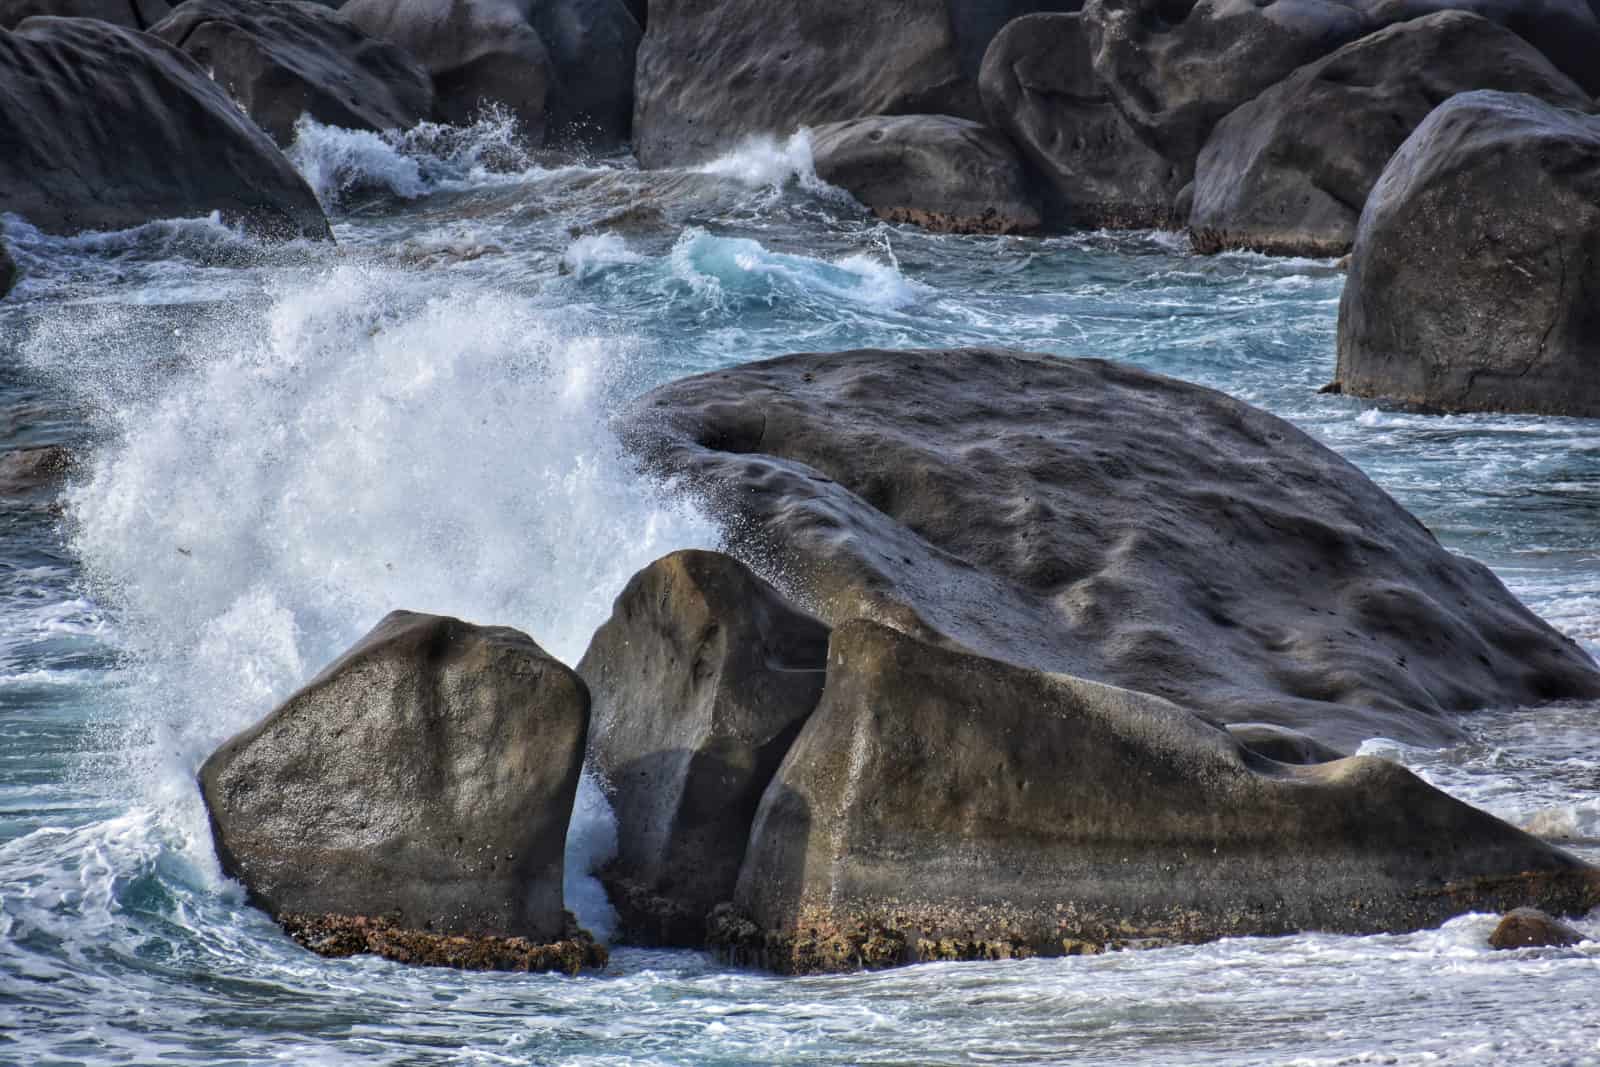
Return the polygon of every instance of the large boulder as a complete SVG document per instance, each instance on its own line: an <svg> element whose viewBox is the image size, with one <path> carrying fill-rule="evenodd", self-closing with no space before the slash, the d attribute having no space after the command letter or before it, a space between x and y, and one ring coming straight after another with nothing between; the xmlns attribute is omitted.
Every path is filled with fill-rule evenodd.
<svg viewBox="0 0 1600 1067"><path fill-rule="evenodd" d="M961 233L1016 233L1037 230L1043 215L1025 166L1004 134L969 120L942 115L876 116L819 126L811 132L815 172L821 180L844 189L888 221L914 223L935 231Z"/></svg>
<svg viewBox="0 0 1600 1067"><path fill-rule="evenodd" d="M747 0L654 0L639 54L634 123L635 149L642 166L656 168L705 161L754 134L787 135L801 127L883 114L944 114L978 120L983 118L975 82L985 47L1008 19L1040 10L1076 10L1082 0L918 0L889 4L821 0L776 4Z"/></svg>
<svg viewBox="0 0 1600 1067"><path fill-rule="evenodd" d="M917 961L1068 954L1131 942L1180 942L1314 930L1356 934L1422 928L1464 912L1533 904L1569 914L1600 903L1600 871L1434 788L1396 764L1367 756L1297 768L1253 757L1219 729L1159 698L934 647L875 623L856 619L833 631L824 696L762 800L735 900L739 910L719 909L712 933L717 948L736 958L788 972L833 971Z"/></svg>
<svg viewBox="0 0 1600 1067"><path fill-rule="evenodd" d="M413 58L394 45L370 37L329 6L297 0L188 0L149 32L184 51L209 73L282 146L293 142L296 122L303 113L323 124L354 129L384 130L409 128L431 115L433 90L429 76Z"/></svg>
<svg viewBox="0 0 1600 1067"><path fill-rule="evenodd" d="M1388 27L1303 68L1228 115L1217 126L1198 158L1190 227L1197 249L1243 248L1290 255L1337 256L1349 252L1366 198L1395 150L1436 105L1458 93L1484 88L1529 93L1560 107L1583 109L1591 105L1588 95L1519 36L1474 14L1450 10Z"/></svg>
<svg viewBox="0 0 1600 1067"><path fill-rule="evenodd" d="M304 929L318 916L363 917L426 933L557 940L567 931L562 898L564 844L581 768L589 716L589 696L581 679L516 630L473 626L451 618L396 612L259 724L225 743L204 763L199 777L223 870L243 882L258 905Z"/></svg>
<svg viewBox="0 0 1600 1067"><path fill-rule="evenodd" d="M1162 228L1175 223L1173 205L1183 185L1178 170L1135 134L1093 72L1087 29L1079 14L1034 14L1013 21L994 38L984 60L978 85L989 121L1012 138L1043 178L1047 216L1054 227Z"/></svg>
<svg viewBox="0 0 1600 1067"><path fill-rule="evenodd" d="M485 105L501 105L515 114L532 143L575 144L608 147L623 143L629 135L633 108L634 58L642 32L622 0L352 0L340 10L365 32L395 44L419 59L435 81L437 118L458 125L472 120Z"/></svg>
<svg viewBox="0 0 1600 1067"><path fill-rule="evenodd" d="M577 668L594 698L589 758L606 786L618 824L618 854L603 876L621 920L623 938L634 943L697 946L703 943L707 913L733 895L749 831L760 797L821 693L828 627L788 604L773 588L731 557L712 552L684 551L657 561L630 580Z"/></svg>
<svg viewBox="0 0 1600 1067"><path fill-rule="evenodd" d="M264 236L330 238L330 231L314 193L274 144L189 57L154 37L90 19L34 18L12 32L0 31L0 196L0 205L49 233L121 229L160 219L218 213Z"/></svg>
<svg viewBox="0 0 1600 1067"><path fill-rule="evenodd" d="M47 16L97 19L135 30L147 30L167 16L172 9L165 0L0 0L0 31L13 29L26 19L37 16Z"/></svg>
<svg viewBox="0 0 1600 1067"><path fill-rule="evenodd" d="M1600 120L1520 95L1476 91L1453 97L1430 114L1393 157L1367 201L1357 233L1339 315L1337 383L1345 393L1393 399L1438 411L1496 410L1600 417L1600 223Z"/></svg>
<svg viewBox="0 0 1600 1067"><path fill-rule="evenodd" d="M1095 69L1134 128L1187 175L1218 120L1304 65L1385 26L1446 9L1471 11L1518 32L1589 92L1600 92L1600 23L1584 0L1268 0L1088 0L1083 12L1090 29Z"/></svg>
<svg viewBox="0 0 1600 1067"><path fill-rule="evenodd" d="M866 351L788 356L686 378L645 394L619 424L629 445L660 475L682 479L726 525L732 551L775 574L826 622L873 618L935 643L1162 696L1219 722L1263 722L1290 727L1339 747L1376 735L1426 742L1457 736L1455 713L1485 707L1600 695L1600 671L1584 652L1518 603L1485 566L1453 554L1360 471L1288 423L1215 391L1110 362L981 350L904 352Z"/></svg>

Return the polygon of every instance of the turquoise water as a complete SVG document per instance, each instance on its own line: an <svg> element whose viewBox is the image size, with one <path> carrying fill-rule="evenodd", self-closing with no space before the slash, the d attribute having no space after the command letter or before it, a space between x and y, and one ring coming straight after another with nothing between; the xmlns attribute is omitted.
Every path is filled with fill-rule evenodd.
<svg viewBox="0 0 1600 1067"><path fill-rule="evenodd" d="M575 979L412 970L375 960L323 961L297 950L218 873L192 777L197 764L396 606L518 626L574 662L630 573L673 548L716 545L717 531L689 506L637 480L607 429L607 414L646 387L685 373L787 352L859 346L999 345L1116 358L1228 391L1293 420L1360 465L1456 549L1481 558L1552 624L1600 651L1600 421L1493 416L1422 417L1315 392L1331 376L1340 273L1330 262L1191 256L1173 235L1085 235L1050 239L938 237L878 222L811 175L804 140L751 146L700 172L637 173L618 159L576 166L520 157L492 122L467 133L427 132L393 140L305 126L295 159L331 208L340 247L263 248L209 219L155 224L121 234L47 239L12 217L5 228L29 279L0 309L0 436L5 447L70 443L81 460L63 497L0 502L0 1062L11 1063L1361 1063L1600 1063L1593 1002L1600 948L1491 954L1484 915L1407 937L1294 937L1055 961L927 966L883 974L791 980L726 969L697 954L618 951L608 971ZM1368 742L1466 799L1600 859L1600 707L1489 710L1471 721L1472 741L1442 752ZM608 811L588 782L569 838L569 902L603 934L609 907L587 872L610 848Z"/></svg>

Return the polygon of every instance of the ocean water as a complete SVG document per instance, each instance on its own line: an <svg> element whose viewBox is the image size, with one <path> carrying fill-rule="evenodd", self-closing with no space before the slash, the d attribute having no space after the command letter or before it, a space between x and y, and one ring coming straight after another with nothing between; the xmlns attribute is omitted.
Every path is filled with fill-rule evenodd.
<svg viewBox="0 0 1600 1067"><path fill-rule="evenodd" d="M68 444L79 460L63 493L0 500L0 1063L768 1064L1183 1063L1600 1064L1600 944L1496 954L1484 944L1494 917L1471 916L1410 936L1264 938L1067 960L924 966L883 973L791 980L725 968L699 953L617 950L608 970L573 978L413 970L374 959L323 961L296 948L219 873L192 774L218 742L254 721L394 607L522 627L563 660L575 661L630 573L671 549L718 544L717 529L690 506L637 479L607 428L608 413L643 389L682 374L798 350L983 344L1110 357L1226 390L1291 419L1361 466L1457 550L1486 560L1542 617L1600 653L1600 421L1499 416L1425 417L1315 392L1331 376L1340 273L1332 263L1241 255L1195 258L1177 236L941 237L880 223L813 175L806 138L755 143L699 171L640 173L625 160L560 161L520 153L505 120L384 138L303 124L293 158L331 211L339 247L261 246L212 219L160 222L122 233L47 238L10 216L3 227L28 278L0 310L0 448ZM1445 751L1367 742L1461 797L1600 861L1600 706L1489 709L1467 721L1470 739ZM568 902L601 935L613 919L591 871L615 844L604 796L586 779L568 842ZM1600 914L1578 924L1600 939Z"/></svg>

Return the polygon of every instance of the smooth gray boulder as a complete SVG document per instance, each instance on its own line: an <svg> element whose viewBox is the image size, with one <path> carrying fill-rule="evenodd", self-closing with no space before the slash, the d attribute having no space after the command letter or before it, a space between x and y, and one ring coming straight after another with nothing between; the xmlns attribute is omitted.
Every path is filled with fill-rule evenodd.
<svg viewBox="0 0 1600 1067"><path fill-rule="evenodd" d="M935 647L868 620L854 620L832 632L825 693L760 804L733 909L718 909L713 945L727 957L794 974L926 961L1063 955L1127 944L1191 943L1227 936L1277 935L1312 930L1357 934L1418 929L1466 912L1534 904L1564 914L1600 904L1600 871L1430 786L1397 764L1368 756L1297 768L1252 757L1223 731L1160 698Z"/></svg>
<svg viewBox="0 0 1600 1067"><path fill-rule="evenodd" d="M1042 223L1042 209L1025 167L1011 142L1001 133L970 120L941 115L875 116L823 125L811 130L815 171L819 179L844 189L887 221L913 223L937 232L1006 234L1036 231Z"/></svg>
<svg viewBox="0 0 1600 1067"><path fill-rule="evenodd" d="M167 16L172 9L165 0L0 0L0 31L13 29L26 19L37 16L46 16L97 19L135 30L147 30Z"/></svg>
<svg viewBox="0 0 1600 1067"><path fill-rule="evenodd" d="M340 10L365 32L405 49L422 63L434 80L437 118L458 125L473 120L486 104L506 107L519 119L525 136L535 145L612 147L628 140L633 110L634 62L641 31L622 0L352 0Z"/></svg>
<svg viewBox="0 0 1600 1067"><path fill-rule="evenodd" d="M589 722L589 696L581 679L516 630L473 626L452 618L396 612L260 723L220 746L198 775L223 870L244 883L256 904L303 927L319 916L365 917L428 933L558 940L566 933L562 896L564 843L575 797Z"/></svg>
<svg viewBox="0 0 1600 1067"><path fill-rule="evenodd" d="M1366 198L1392 155L1435 106L1458 93L1481 89L1529 93L1560 107L1588 109L1589 96L1517 34L1473 14L1449 10L1385 28L1303 68L1228 115L1217 126L1198 158L1189 227L1197 250L1208 252L1237 247L1284 255L1339 256L1349 252Z"/></svg>
<svg viewBox="0 0 1600 1067"><path fill-rule="evenodd" d="M1395 153L1372 192L1360 220L1339 314L1337 387L1348 394L1386 398L1436 411L1509 411L1590 417L1600 416L1600 192L1600 119L1554 107L1530 96L1476 91L1454 97L1432 112Z"/></svg>
<svg viewBox="0 0 1600 1067"><path fill-rule="evenodd" d="M189 57L154 37L90 19L33 18L13 32L0 31L0 195L0 205L49 233L123 229L155 220L220 213L223 219L267 238L332 238L316 196L277 147Z"/></svg>
<svg viewBox="0 0 1600 1067"><path fill-rule="evenodd" d="M368 36L337 11L323 5L295 0L188 0L148 31L187 53L283 147L294 141L296 121L304 114L325 125L370 130L408 129L431 115L433 91L429 75L410 55L393 45Z"/></svg>
<svg viewBox="0 0 1600 1067"><path fill-rule="evenodd" d="M1040 175L1047 220L1053 228L1163 228L1181 223L1173 204L1183 184L1177 169L1139 138L1093 72L1087 30L1079 14L1033 14L1011 22L992 40L984 60L978 85L990 123L1010 136Z"/></svg>
<svg viewBox="0 0 1600 1067"><path fill-rule="evenodd" d="M1095 69L1134 128L1188 177L1217 121L1304 65L1385 26L1443 10L1468 10L1517 32L1590 93L1600 92L1600 23L1584 0L1267 0L1088 0L1083 13L1090 30Z"/></svg>
<svg viewBox="0 0 1600 1067"><path fill-rule="evenodd" d="M1372 735L1427 742L1457 737L1456 714L1471 709L1600 696L1600 671L1582 650L1524 608L1486 567L1443 549L1431 533L1356 468L1283 420L1214 391L1111 362L972 349L945 351L863 351L793 355L684 378L643 395L619 420L619 429L649 471L681 480L724 525L733 553L784 580L783 589L831 625L864 616L932 642L1157 695L1221 722L1267 722L1349 749Z"/></svg>
<svg viewBox="0 0 1600 1067"><path fill-rule="evenodd" d="M890 4L867 4L830 0L777 4L746 0L654 0L639 52L634 124L635 151L643 167L657 168L702 162L732 149L752 135L786 136L800 128L874 115L945 114L980 121L984 118L975 83L985 47L1008 19L1039 10L1076 10L1082 0L911 0Z"/></svg>
<svg viewBox="0 0 1600 1067"><path fill-rule="evenodd" d="M599 629L577 669L593 696L590 762L605 783L618 824L618 854L601 875L621 920L621 935L629 943L699 947L704 944L706 916L714 906L732 897L753 818L762 794L822 691L828 627L788 604L775 590L733 558L715 552L683 551L665 557L634 576L618 598L611 618Z"/></svg>

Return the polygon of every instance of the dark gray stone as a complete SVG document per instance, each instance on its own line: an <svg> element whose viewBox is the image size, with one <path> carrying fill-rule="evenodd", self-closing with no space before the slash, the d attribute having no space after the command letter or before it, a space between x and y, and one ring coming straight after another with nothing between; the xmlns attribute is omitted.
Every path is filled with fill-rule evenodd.
<svg viewBox="0 0 1600 1067"><path fill-rule="evenodd" d="M1266 723L1233 723L1226 726L1229 735L1242 747L1255 754L1280 763L1299 765L1324 763L1345 758L1348 754L1291 729Z"/></svg>
<svg viewBox="0 0 1600 1067"><path fill-rule="evenodd" d="M1557 108L1526 95L1478 92L1455 96L1431 113L1393 157L1374 189L1361 216L1340 308L1337 381L1342 391L1447 411L1494 410L1600 417L1600 182L1600 119Z"/></svg>
<svg viewBox="0 0 1600 1067"><path fill-rule="evenodd" d="M1181 221L1172 205L1181 186L1178 170L1137 137L1093 72L1086 28L1079 14L1037 14L1014 20L992 40L984 61L979 86L989 121L1012 137L1042 178L1047 218L1053 227L1134 228L1166 227Z"/></svg>
<svg viewBox="0 0 1600 1067"><path fill-rule="evenodd" d="M454 619L397 611L262 722L227 742L205 762L199 777L223 870L244 883L257 903L275 915L380 917L404 929L555 940L564 935L562 889L564 844L580 773L589 717L589 696L581 679L516 630L473 626Z"/></svg>
<svg viewBox="0 0 1600 1067"><path fill-rule="evenodd" d="M928 960L1073 954L1118 945L1198 942L1225 936L1273 935L1312 930L1354 934L1419 929L1466 912L1532 904L1571 914L1600 903L1600 871L1434 788L1398 765L1368 756L1301 768L1254 758L1222 730L1159 698L934 647L873 622L855 619L833 631L824 697L762 799L736 895L740 916L720 911L712 934L724 954L787 972L835 971Z"/></svg>
<svg viewBox="0 0 1600 1067"><path fill-rule="evenodd" d="M332 238L314 193L270 140L189 57L154 37L90 19L33 18L13 32L0 31L0 195L0 204L48 233L123 229L158 219L204 215L214 211L262 236Z"/></svg>
<svg viewBox="0 0 1600 1067"><path fill-rule="evenodd" d="M165 0L0 0L0 30L12 30L28 17L47 16L97 19L135 30L147 30L168 15L172 9Z"/></svg>
<svg viewBox="0 0 1600 1067"><path fill-rule="evenodd" d="M1588 108L1590 97L1521 37L1474 14L1451 10L1395 25L1360 39L1303 68L1228 115L1217 126L1199 157L1190 227L1196 247L1205 252L1237 247L1288 255L1337 256L1349 252L1366 198L1395 150L1436 105L1456 94L1480 88L1529 93L1561 107Z"/></svg>
<svg viewBox="0 0 1600 1067"><path fill-rule="evenodd" d="M618 598L612 616L596 634L578 669L594 697L589 759L606 783L618 824L618 855L603 874L629 942L699 947L704 941L706 914L733 894L750 827L761 795L822 691L828 627L790 605L770 586L730 556L688 550L668 556L636 575Z"/></svg>
<svg viewBox="0 0 1600 1067"><path fill-rule="evenodd" d="M801 127L876 115L943 114L981 121L983 117L976 86L979 64L990 39L1011 17L1042 10L1075 10L1082 0L907 0L890 4L824 0L777 4L748 0L653 0L639 55L633 138L641 165L652 168L706 161L755 134L786 136Z"/></svg>
<svg viewBox="0 0 1600 1067"><path fill-rule="evenodd" d="M1009 140L997 131L969 120L940 115L874 116L814 128L812 144L816 175L824 181L849 191L855 198L889 221L914 223L933 231L960 233L1026 233L1040 228L1042 211L1024 165Z"/></svg>
<svg viewBox="0 0 1600 1067"><path fill-rule="evenodd" d="M1567 947L1579 944L1584 940L1583 935L1570 926L1555 919L1537 908L1523 907L1512 910L1504 916L1489 938L1490 947L1502 950L1535 947Z"/></svg>
<svg viewBox="0 0 1600 1067"><path fill-rule="evenodd" d="M532 144L615 146L629 136L633 105L634 59L641 32L622 0L352 0L341 11L367 33L400 46L420 60L435 80L437 118L457 125L472 120L486 103L504 106L517 116Z"/></svg>
<svg viewBox="0 0 1600 1067"><path fill-rule="evenodd" d="M3 239L0 239L0 298L4 298L14 287L20 276L20 272Z"/></svg>
<svg viewBox="0 0 1600 1067"><path fill-rule="evenodd" d="M1089 0L1083 11L1090 30L1095 69L1134 128L1188 177L1200 150L1220 119L1302 66L1382 27L1443 10L1468 10L1516 31L1589 92L1600 92L1600 25L1584 0L1268 0Z"/></svg>
<svg viewBox="0 0 1600 1067"><path fill-rule="evenodd" d="M1375 735L1431 742L1457 736L1456 713L1478 708L1600 695L1600 672L1586 654L1519 604L1486 567L1445 550L1424 527L1354 467L1288 423L1217 392L1114 363L983 350L867 351L789 356L686 378L644 395L619 426L652 471L680 478L725 525L734 553L783 578L785 590L832 625L860 616L885 622L925 640L1158 695L1219 721L1277 723L1343 748Z"/></svg>
<svg viewBox="0 0 1600 1067"><path fill-rule="evenodd" d="M149 32L188 53L282 146L293 142L295 123L303 113L323 124L353 129L407 129L431 115L433 91L428 73L408 54L392 44L369 37L341 14L323 5L295 0L188 0Z"/></svg>

